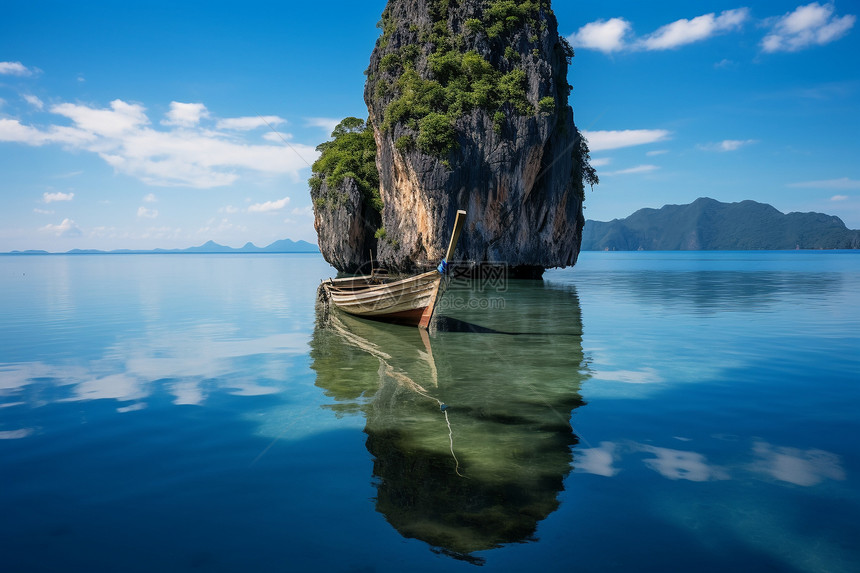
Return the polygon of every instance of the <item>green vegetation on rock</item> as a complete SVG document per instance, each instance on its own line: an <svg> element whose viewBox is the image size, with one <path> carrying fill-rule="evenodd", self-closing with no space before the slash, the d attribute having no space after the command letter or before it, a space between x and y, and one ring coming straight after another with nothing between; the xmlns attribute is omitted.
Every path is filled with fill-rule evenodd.
<svg viewBox="0 0 860 573"><path fill-rule="evenodd" d="M509 46L504 50L505 60L500 67L496 67L477 51L464 49L466 35L485 34L490 40L499 41L519 31L526 33L535 50L545 25L539 18L541 8L550 11L548 0L489 0L485 2L484 19L468 19L461 34L452 34L448 26L448 10L457 0L433 0L429 3L432 23L428 28L411 27L410 31L417 32L418 43L409 43L383 56L377 65L384 77L369 77L369 81L376 82L374 93L380 97L393 96L384 109L381 128L388 131L400 123L418 134L414 140L419 151L442 158L456 147L455 121L476 107L486 109L493 117L495 130L500 133L508 113L533 115L539 112L553 113L556 108L555 99L550 95L552 106L546 97L536 106L527 100L526 71L520 65L521 55ZM386 47L396 26L393 17L386 10L379 25L383 31L378 47ZM425 59L430 78L424 77L417 72L422 44L432 46ZM401 144L399 150L413 149Z"/></svg>
<svg viewBox="0 0 860 573"><path fill-rule="evenodd" d="M593 186L599 184L599 178L595 169L590 162L590 150L586 138L580 134L579 148L578 153L573 156L578 159L582 177L583 184L588 184L593 191ZM583 185L581 200L585 200Z"/></svg>
<svg viewBox="0 0 860 573"><path fill-rule="evenodd" d="M708 198L700 198L689 205L667 205L659 209L642 209L623 219L617 219L607 222L587 220L583 232L581 250L727 250L854 249L860 248L860 230L849 230L839 218L819 213L782 213L772 206L749 200L733 203L724 203Z"/></svg>
<svg viewBox="0 0 860 573"><path fill-rule="evenodd" d="M377 211L381 212L383 205L379 190L379 177L375 161L376 149L372 126L363 120L355 117L347 117L337 125L331 135L332 139L317 146L320 156L312 167L313 174L309 181L315 204L319 207L339 205L345 198L338 188L347 177L355 181L364 199ZM328 190L327 195L319 195L324 181Z"/></svg>

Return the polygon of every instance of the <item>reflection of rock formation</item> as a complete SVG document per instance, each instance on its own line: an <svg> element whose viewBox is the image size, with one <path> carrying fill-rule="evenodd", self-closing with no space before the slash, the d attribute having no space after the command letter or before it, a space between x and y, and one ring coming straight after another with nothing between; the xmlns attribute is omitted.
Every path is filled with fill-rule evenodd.
<svg viewBox="0 0 860 573"><path fill-rule="evenodd" d="M579 306L574 292L550 289L537 282L516 283L505 294L505 307L490 314L486 311L463 317L481 323L480 329L465 321L444 320L432 338L422 331L357 319L338 313L319 317L311 352L318 385L336 400L330 407L340 411L362 411L366 417L367 448L374 457L374 472L378 485L377 508L403 536L424 540L440 550L471 561L470 553L532 538L538 523L558 507L557 497L572 463L571 447L578 442L569 423L571 411L583 403L577 390L584 377ZM454 286L446 296L470 298L471 294Z"/></svg>
<svg viewBox="0 0 860 573"><path fill-rule="evenodd" d="M599 289L608 296L626 297L632 293L639 302L675 308L679 307L700 314L708 314L724 310L729 301L734 309L759 310L784 301L789 297L796 297L805 301L811 296L822 297L843 289L843 278L837 273L809 273L785 271L769 271L751 266L750 270L691 271L677 270L664 270L646 273L634 271L608 273L603 270L579 275L582 280L588 280L590 285Z"/></svg>

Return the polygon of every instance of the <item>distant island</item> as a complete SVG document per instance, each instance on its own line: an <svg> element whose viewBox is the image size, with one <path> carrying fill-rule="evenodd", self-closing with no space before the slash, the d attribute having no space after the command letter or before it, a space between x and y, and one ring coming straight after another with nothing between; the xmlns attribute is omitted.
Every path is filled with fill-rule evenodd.
<svg viewBox="0 0 860 573"><path fill-rule="evenodd" d="M41 250L13 251L5 254L181 254L252 253L318 253L319 249L316 245L302 240L294 241L286 239L276 241L265 247L258 247L249 242L240 248L234 248L218 244L211 240L199 246L182 249L166 249L138 250L122 249L109 251L90 249L75 249L62 253L53 253Z"/></svg>
<svg viewBox="0 0 860 573"><path fill-rule="evenodd" d="M604 222L588 220L585 225L581 250L599 251L664 250L780 250L803 249L860 249L860 230L849 230L839 217L818 213L783 213L770 205L748 200L735 203L725 203L709 198L700 198L689 205L667 205L659 209L641 209L626 218Z"/></svg>

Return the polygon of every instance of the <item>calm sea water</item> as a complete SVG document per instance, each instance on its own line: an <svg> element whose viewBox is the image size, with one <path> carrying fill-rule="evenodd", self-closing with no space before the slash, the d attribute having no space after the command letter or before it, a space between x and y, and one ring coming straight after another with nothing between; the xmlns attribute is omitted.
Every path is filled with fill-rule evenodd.
<svg viewBox="0 0 860 573"><path fill-rule="evenodd" d="M318 255L180 255L2 256L0 266L0 571L58 571L829 571L860 571L860 254L832 252L584 253L575 269L548 272L544 281L505 281L493 276L451 284L435 332L368 322L316 307L316 285L333 271Z"/></svg>

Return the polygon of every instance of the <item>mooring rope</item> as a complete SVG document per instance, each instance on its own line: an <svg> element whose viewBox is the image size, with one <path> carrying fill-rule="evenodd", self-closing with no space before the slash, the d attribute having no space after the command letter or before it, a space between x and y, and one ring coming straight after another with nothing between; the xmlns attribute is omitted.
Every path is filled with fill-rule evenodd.
<svg viewBox="0 0 860 573"><path fill-rule="evenodd" d="M459 468L459 461L455 453L454 448L453 431L448 414L448 406L437 398L433 396L419 384L407 376L399 372L395 371L391 365L385 363L387 372L392 378L401 382L407 387L418 394L437 403L441 411L444 415L449 431L449 446L451 454L455 462L455 473L460 477L468 479L468 477L460 473Z"/></svg>
<svg viewBox="0 0 860 573"><path fill-rule="evenodd" d="M388 362L392 357L383 351L375 344L365 340L349 331L341 322L332 316L329 325L335 329L348 343L374 356L384 365L385 373L393 379L414 392L437 403L445 418L449 431L449 448L455 463L455 473L460 477L470 479L459 471L460 464L454 450L453 431L447 411L448 406L431 394L419 384L403 373L396 370ZM431 367L435 373L435 365L430 361Z"/></svg>
<svg viewBox="0 0 860 573"><path fill-rule="evenodd" d="M459 471L459 462L454 452L453 435L453 431L448 416L447 409L446 407L443 411L449 431L449 436L450 450L453 458L455 462L455 473L460 477L468 479L467 476L462 475Z"/></svg>

